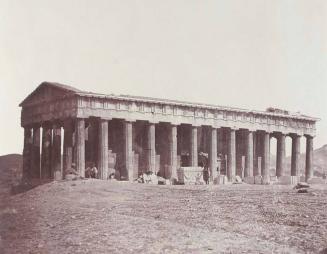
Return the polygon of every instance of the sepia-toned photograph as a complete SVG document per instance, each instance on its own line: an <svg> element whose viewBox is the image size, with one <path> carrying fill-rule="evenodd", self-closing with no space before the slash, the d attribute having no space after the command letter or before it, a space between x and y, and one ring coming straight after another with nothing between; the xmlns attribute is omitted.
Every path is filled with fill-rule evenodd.
<svg viewBox="0 0 327 254"><path fill-rule="evenodd" d="M327 1L322 0L33 0L0 0L0 254L134 254L177 254L262 253L327 254Z"/></svg>

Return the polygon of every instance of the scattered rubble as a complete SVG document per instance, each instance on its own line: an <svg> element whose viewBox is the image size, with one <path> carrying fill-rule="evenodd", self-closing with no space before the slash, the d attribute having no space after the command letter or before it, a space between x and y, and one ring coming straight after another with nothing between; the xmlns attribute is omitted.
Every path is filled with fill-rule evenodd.
<svg viewBox="0 0 327 254"><path fill-rule="evenodd" d="M310 188L310 185L308 183L302 182L298 182L300 183L296 183L298 184L294 186L294 189L297 189Z"/></svg>
<svg viewBox="0 0 327 254"><path fill-rule="evenodd" d="M9 244L14 244L16 253L32 253L36 252L59 253L166 253L167 244L169 244L169 253L205 253L210 249L212 253L236 253L240 252L253 253L271 253L272 247L275 253L316 253L325 247L326 217L322 208L327 190L325 185L312 191L308 187L309 194L295 194L299 189L290 191L290 186L261 186L244 184L237 186L200 186L190 185L183 187L170 185L160 188L151 184L136 184L102 181L98 180L96 185L93 181L82 181L72 182L62 181L42 185L22 194L11 196L10 209L16 209L18 213L13 215L11 210L0 217L10 231L4 236L2 241L6 250L11 251ZM31 241L31 229L34 235L41 236ZM159 228L161 241L157 241ZM163 178L157 177L159 183ZM71 189L73 183L77 185Z"/></svg>
<svg viewBox="0 0 327 254"><path fill-rule="evenodd" d="M235 178L234 182L232 183L237 184L242 184L243 183L241 177L237 175Z"/></svg>
<svg viewBox="0 0 327 254"><path fill-rule="evenodd" d="M308 188L301 188L300 190L299 188L297 192L300 193L309 193L309 192Z"/></svg>

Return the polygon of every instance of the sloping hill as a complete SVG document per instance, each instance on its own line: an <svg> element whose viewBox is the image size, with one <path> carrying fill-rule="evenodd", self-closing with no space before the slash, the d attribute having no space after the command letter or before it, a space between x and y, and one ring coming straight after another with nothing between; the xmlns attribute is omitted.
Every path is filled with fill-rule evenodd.
<svg viewBox="0 0 327 254"><path fill-rule="evenodd" d="M327 185L315 186L314 193L300 194L290 186L231 185L190 185L186 186L170 185L135 184L124 182L90 179L85 180L53 182L10 197L7 208L0 213L0 235L2 239L1 253L60 253L64 254L79 253L231 253L317 253L326 247L327 223L326 212L323 208L326 203Z"/></svg>
<svg viewBox="0 0 327 254"><path fill-rule="evenodd" d="M10 154L6 155L0 156L0 169L1 171L5 169L15 168L20 169L22 166L22 155L18 154Z"/></svg>
<svg viewBox="0 0 327 254"><path fill-rule="evenodd" d="M325 145L320 148L315 150L314 153L314 157L313 164L316 172L325 173L327 173L327 145ZM305 157L303 156L301 156L301 159L305 160Z"/></svg>
<svg viewBox="0 0 327 254"><path fill-rule="evenodd" d="M314 174L317 176L322 176L323 173L327 173L327 145L325 145L313 151L313 160ZM305 153L304 153L300 155L300 171L301 175L303 173L304 175L306 157ZM290 174L291 166L291 156L286 157L286 174ZM271 167L271 168L275 168L276 159L276 155L271 155L270 163Z"/></svg>
<svg viewBox="0 0 327 254"><path fill-rule="evenodd" d="M0 194L7 193L11 186L11 185L14 181L18 181L21 177L22 173L22 155L18 154L7 154L9 155L0 156Z"/></svg>

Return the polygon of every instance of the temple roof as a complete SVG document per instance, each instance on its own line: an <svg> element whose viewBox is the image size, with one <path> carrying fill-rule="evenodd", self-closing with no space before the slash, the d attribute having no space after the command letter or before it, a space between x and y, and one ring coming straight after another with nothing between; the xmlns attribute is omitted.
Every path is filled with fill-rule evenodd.
<svg viewBox="0 0 327 254"><path fill-rule="evenodd" d="M82 91L76 88L66 85L54 82L50 82L44 81L30 94L18 105L20 106L24 106L37 92L46 87L48 87L53 88L53 89L62 91L65 94L75 94L81 92L83 92Z"/></svg>
<svg viewBox="0 0 327 254"><path fill-rule="evenodd" d="M92 97L99 98L120 100L141 102L145 102L161 104L174 105L192 107L211 109L224 110L228 111L250 113L264 115L269 115L300 119L314 121L321 120L318 118L309 116L302 114L298 112L294 113L284 110L279 109L269 108L265 111L252 110L233 107L225 106L221 106L213 104L209 104L193 102L189 102L176 100L157 98L140 96L122 95L109 94L109 95L98 93L83 91L78 89L71 86L66 85L54 82L42 82L32 93L21 102L19 106L23 106L35 93L43 87L48 87L60 90L66 95L76 95L84 97Z"/></svg>

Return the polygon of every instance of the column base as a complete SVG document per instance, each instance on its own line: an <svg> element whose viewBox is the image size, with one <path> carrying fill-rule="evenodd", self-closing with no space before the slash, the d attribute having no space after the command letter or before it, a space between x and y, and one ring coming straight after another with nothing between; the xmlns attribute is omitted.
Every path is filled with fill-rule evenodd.
<svg viewBox="0 0 327 254"><path fill-rule="evenodd" d="M270 176L263 176L262 179L262 184L265 185L269 185L270 183Z"/></svg>
<svg viewBox="0 0 327 254"><path fill-rule="evenodd" d="M61 172L57 171L55 171L54 174L54 180L57 181L64 179L63 178Z"/></svg>
<svg viewBox="0 0 327 254"><path fill-rule="evenodd" d="M214 177L213 184L215 185L230 184L232 183L230 181L229 183L227 176L225 175L218 175L215 179Z"/></svg>
<svg viewBox="0 0 327 254"><path fill-rule="evenodd" d="M261 186L262 182L262 176L260 175L256 175L258 176L254 176L254 184L260 184Z"/></svg>
<svg viewBox="0 0 327 254"><path fill-rule="evenodd" d="M255 177L251 176L247 176L249 177L245 177L243 180L244 183L251 184L255 184Z"/></svg>

